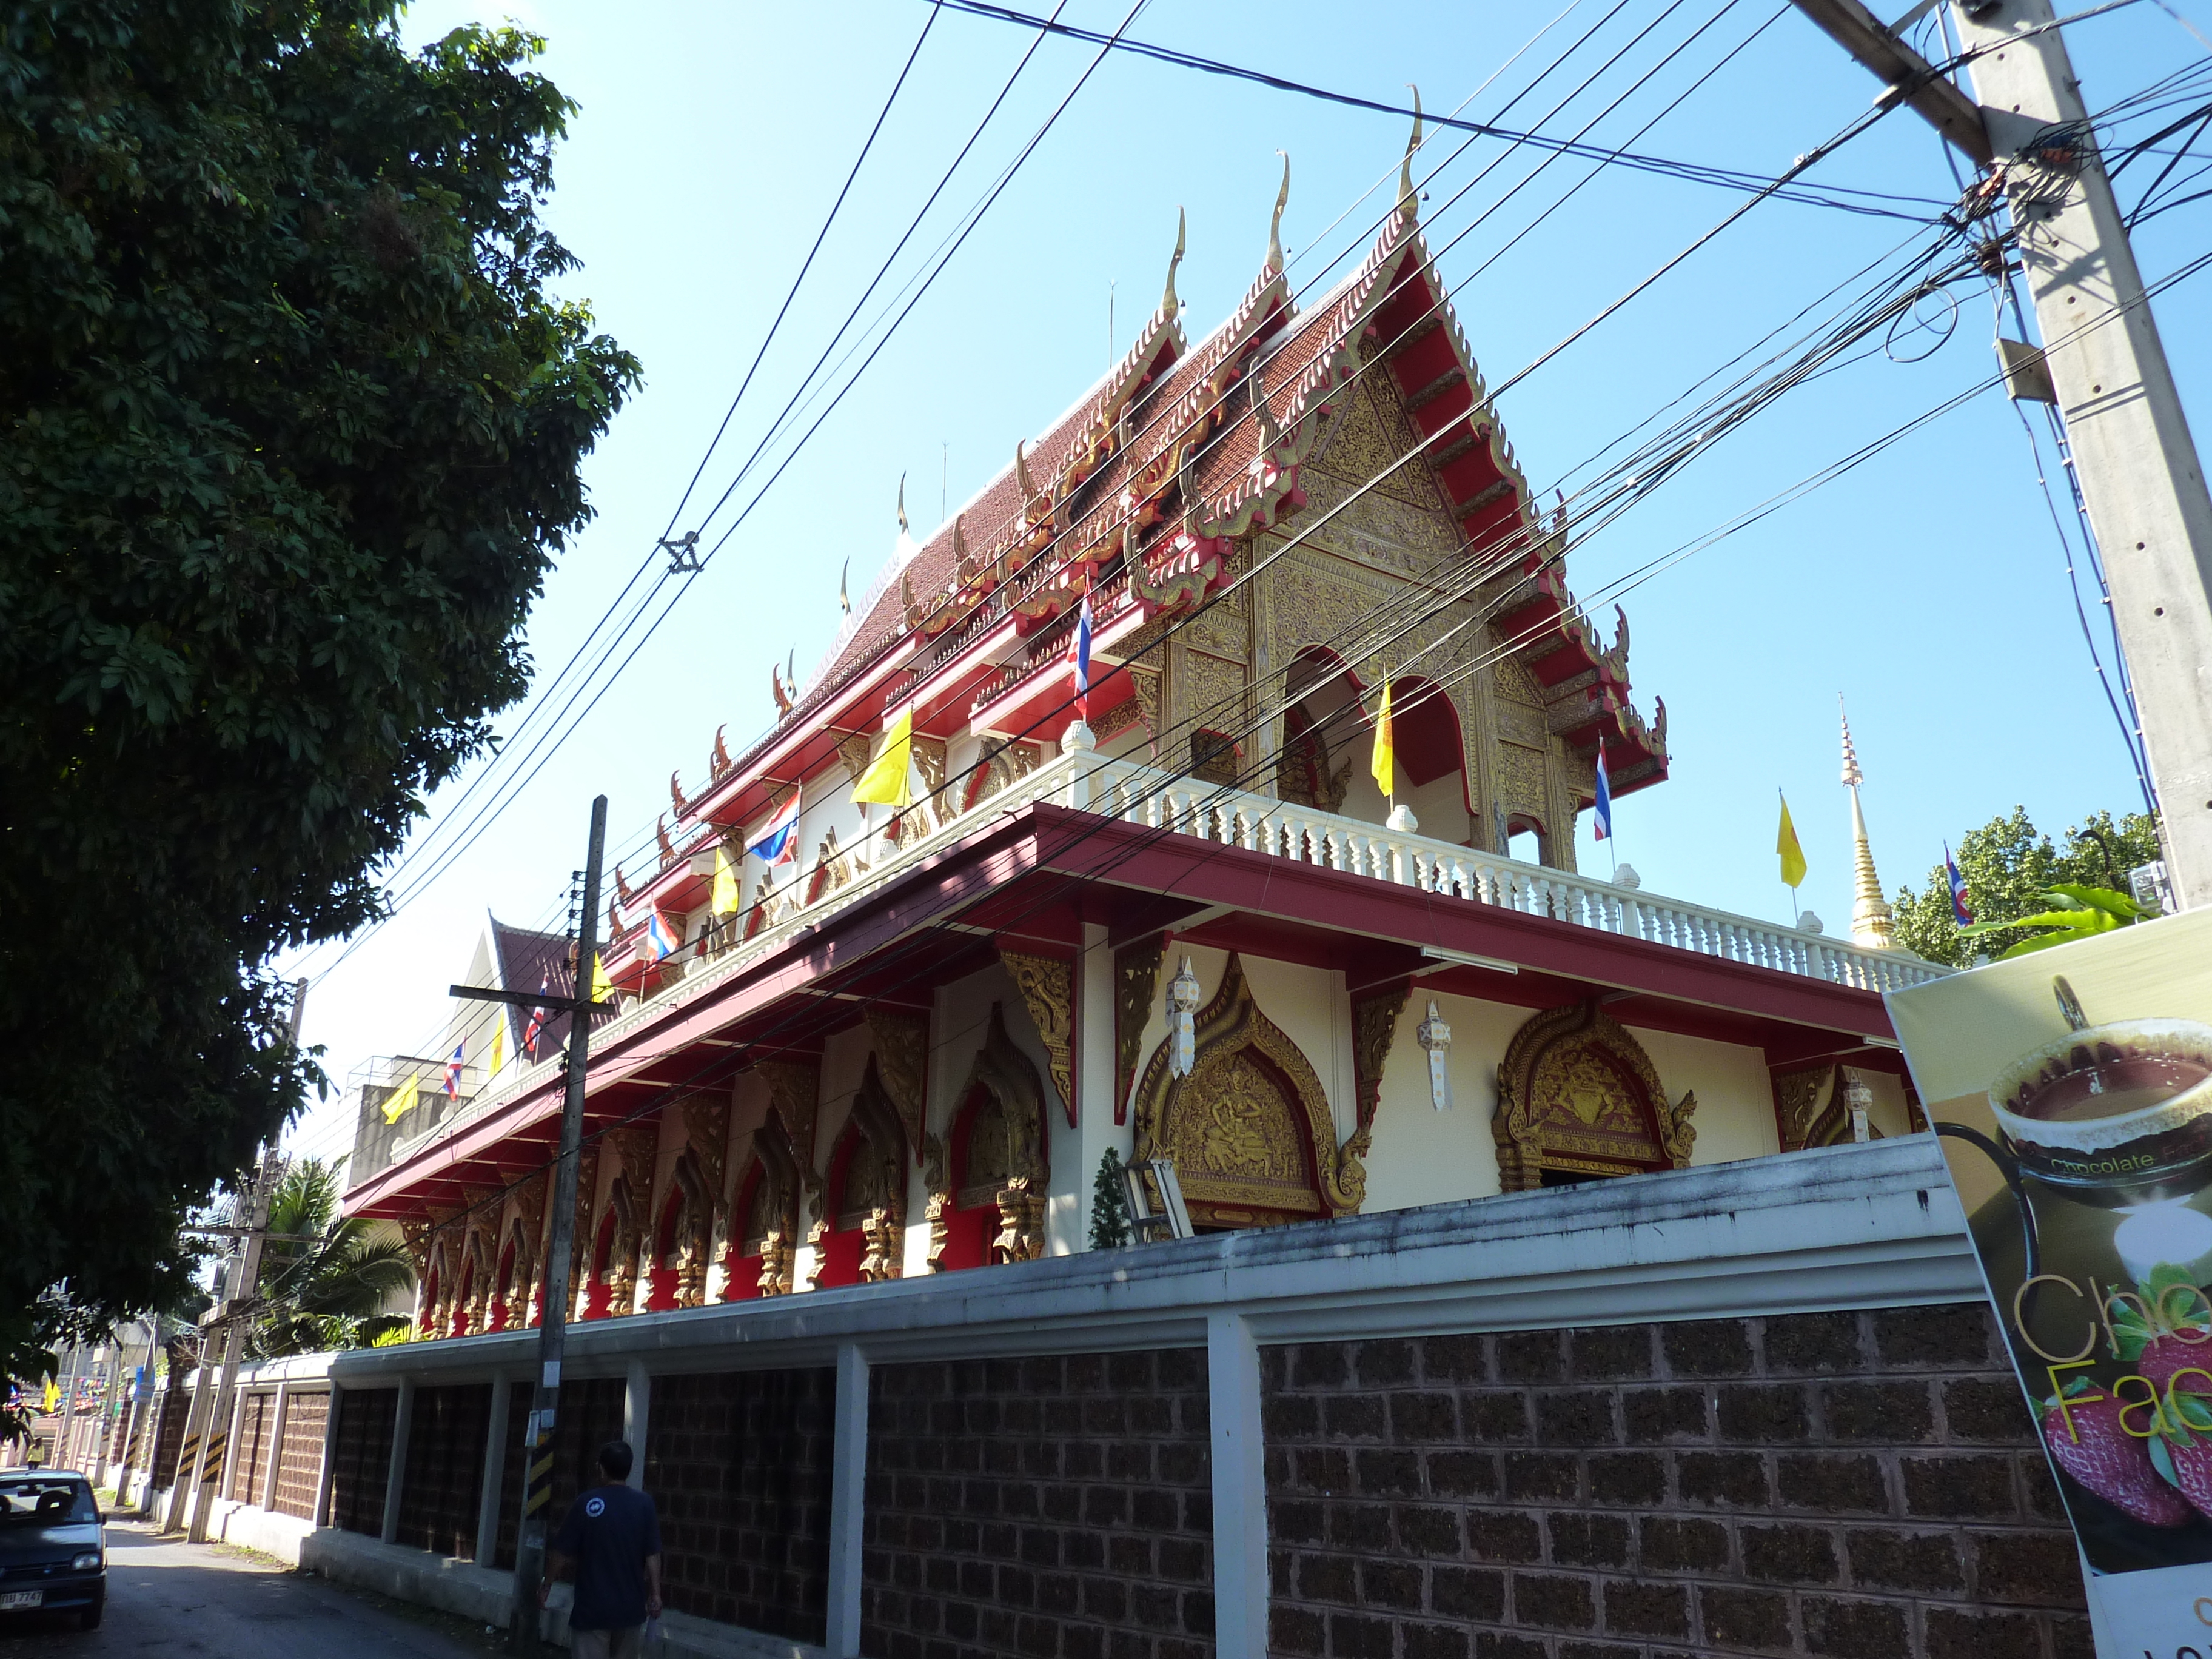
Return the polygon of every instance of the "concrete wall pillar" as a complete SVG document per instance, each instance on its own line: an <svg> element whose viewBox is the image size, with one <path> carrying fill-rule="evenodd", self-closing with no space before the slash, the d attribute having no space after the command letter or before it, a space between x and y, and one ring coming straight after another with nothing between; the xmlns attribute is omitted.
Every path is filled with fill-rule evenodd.
<svg viewBox="0 0 2212 1659"><path fill-rule="evenodd" d="M396 1542L404 1493L405 1465L416 1383L411 1379L403 1379L398 1385L380 1537L385 1543Z"/></svg>
<svg viewBox="0 0 2212 1659"><path fill-rule="evenodd" d="M283 1462L284 1422L291 1392L289 1382L280 1382L264 1422L264 1443L266 1449L266 1465L258 1493L252 1500L263 1510L272 1510Z"/></svg>
<svg viewBox="0 0 2212 1659"><path fill-rule="evenodd" d="M1207 1350L1213 1528L1213 1580L1217 1653L1220 1659L1266 1659L1267 1634L1268 1586L1260 1369L1256 1342L1249 1321L1240 1313L1218 1311L1208 1314Z"/></svg>
<svg viewBox="0 0 2212 1659"><path fill-rule="evenodd" d="M509 1378L495 1376L488 1420L477 1526L472 1560L480 1566L491 1567L495 1560L505 1466L507 1422L514 1389Z"/></svg>
<svg viewBox="0 0 2212 1659"><path fill-rule="evenodd" d="M651 1377L642 1359L631 1359L626 1369L626 1388L623 1419L623 1438L630 1446L635 1455L627 1484L634 1489L642 1489L646 1455L646 1442L650 1428Z"/></svg>
<svg viewBox="0 0 2212 1659"><path fill-rule="evenodd" d="M831 1485L830 1554L825 1645L830 1659L856 1659L860 1653L862 1602L862 1547L864 1533L869 1366L859 1345L847 1342L838 1347L835 1392L835 1431Z"/></svg>
<svg viewBox="0 0 2212 1659"><path fill-rule="evenodd" d="M319 1528L329 1525L334 1470L334 1455L343 1390L332 1380L326 1405L324 1440L317 1481L317 1492L313 1510L313 1522Z"/></svg>

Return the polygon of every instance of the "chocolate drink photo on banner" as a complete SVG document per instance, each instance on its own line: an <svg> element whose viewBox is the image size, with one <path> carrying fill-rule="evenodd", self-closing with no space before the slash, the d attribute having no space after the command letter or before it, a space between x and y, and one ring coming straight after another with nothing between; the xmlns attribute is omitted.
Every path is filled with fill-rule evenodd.
<svg viewBox="0 0 2212 1659"><path fill-rule="evenodd" d="M2212 911L2197 911L2023 954L1886 997L1928 1120L1935 1126L2000 1323L2082 1550L2100 1637L2130 1658L2212 1654Z"/></svg>

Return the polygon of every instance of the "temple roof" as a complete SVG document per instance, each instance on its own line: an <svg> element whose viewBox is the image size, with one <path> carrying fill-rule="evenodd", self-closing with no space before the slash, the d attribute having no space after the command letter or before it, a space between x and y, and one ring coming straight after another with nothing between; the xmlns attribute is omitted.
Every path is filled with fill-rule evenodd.
<svg viewBox="0 0 2212 1659"><path fill-rule="evenodd" d="M1490 611L1499 640L1543 687L1551 727L1587 756L1604 736L1616 795L1665 777L1664 709L1649 726L1628 702L1626 620L1607 648L1565 586L1566 520L1538 512L1474 362L1419 225L1408 152L1398 202L1359 266L1304 312L1296 307L1275 233L1261 269L1231 315L1194 346L1185 336L1174 277L1183 252L1180 234L1162 300L1122 358L923 543L902 542L805 688L770 732L733 761L718 744L708 784L690 799L674 786L679 832L663 845L663 870L687 862L686 819L707 832L757 816L774 793L769 771L786 782L822 766L855 731L875 730L896 706L917 707L916 728L949 732L1050 662L1066 617L1088 587L1103 648L1135 622L1192 604L1229 582L1231 541L1298 512L1300 466L1319 448L1328 416L1362 377L1389 384L1405 409L1466 543L1493 561L1474 597Z"/></svg>

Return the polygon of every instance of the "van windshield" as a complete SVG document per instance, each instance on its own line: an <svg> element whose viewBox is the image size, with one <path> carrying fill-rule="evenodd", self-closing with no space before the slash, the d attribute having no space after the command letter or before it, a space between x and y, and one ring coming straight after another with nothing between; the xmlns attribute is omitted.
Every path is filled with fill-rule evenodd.
<svg viewBox="0 0 2212 1659"><path fill-rule="evenodd" d="M78 1478L0 1478L0 1527L53 1525L98 1522L100 1517L89 1485Z"/></svg>

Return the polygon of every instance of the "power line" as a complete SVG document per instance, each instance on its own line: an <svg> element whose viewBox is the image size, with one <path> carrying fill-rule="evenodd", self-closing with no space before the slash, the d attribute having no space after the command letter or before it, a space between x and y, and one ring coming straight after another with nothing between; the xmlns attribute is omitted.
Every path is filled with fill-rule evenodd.
<svg viewBox="0 0 2212 1659"><path fill-rule="evenodd" d="M1763 191L1771 181L1763 174L1641 154L1448 116L1425 116L1435 125L1519 145L1567 154L1688 181L1744 191ZM1409 118L1421 112L1410 106L1336 91L1176 49L1123 39L1114 42L1115 49L1181 68L1246 82L1329 103ZM1780 192L1781 198L1858 213L1924 221L1929 215L1874 205L1883 201L1942 210L1948 204L1924 198L1838 185L1796 186ZM982 0L931 0L931 3L995 21L1041 28L1091 44L1108 39L1099 32L1053 21Z"/></svg>

